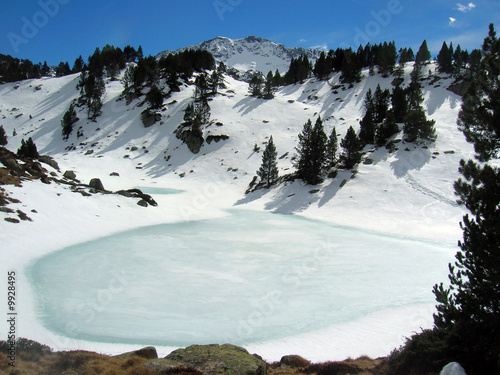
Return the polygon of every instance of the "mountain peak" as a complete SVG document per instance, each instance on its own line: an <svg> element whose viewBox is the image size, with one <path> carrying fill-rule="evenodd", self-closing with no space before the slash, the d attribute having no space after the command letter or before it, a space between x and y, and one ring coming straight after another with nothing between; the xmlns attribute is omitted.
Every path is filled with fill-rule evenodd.
<svg viewBox="0 0 500 375"><path fill-rule="evenodd" d="M200 49L210 51L217 62L222 62L227 66L243 71L253 70L262 71L265 75L269 70L273 71L278 70L283 74L288 70L291 60L304 54L314 62L319 56L322 50L316 49L306 49L299 47L288 48L283 45L261 37L257 37L252 35L241 39L232 39L225 37L219 36L196 45L186 47L173 51L165 51L160 53L158 57L191 49Z"/></svg>

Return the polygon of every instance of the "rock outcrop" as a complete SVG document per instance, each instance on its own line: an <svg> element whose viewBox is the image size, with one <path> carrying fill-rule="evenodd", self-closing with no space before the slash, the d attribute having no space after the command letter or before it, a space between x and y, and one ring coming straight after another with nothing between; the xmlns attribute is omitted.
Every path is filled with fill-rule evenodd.
<svg viewBox="0 0 500 375"><path fill-rule="evenodd" d="M207 375L225 374L228 375L267 375L267 364L258 356L249 354L246 349L233 345L227 344L221 345L213 344L211 345L193 345L183 349L179 349L174 351L164 358L149 361L146 365L149 369L158 372L181 366L188 366L196 369Z"/></svg>
<svg viewBox="0 0 500 375"><path fill-rule="evenodd" d="M151 110L147 109L142 112L141 113L141 119L144 126L146 128L153 126L155 123L161 120L161 114L156 112L152 112Z"/></svg>

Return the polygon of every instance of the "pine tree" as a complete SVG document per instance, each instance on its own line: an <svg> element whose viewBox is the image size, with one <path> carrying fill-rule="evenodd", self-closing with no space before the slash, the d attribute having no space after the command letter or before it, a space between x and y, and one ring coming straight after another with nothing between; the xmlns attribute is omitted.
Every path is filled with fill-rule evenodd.
<svg viewBox="0 0 500 375"><path fill-rule="evenodd" d="M411 80L409 85L407 89L407 94L408 110L416 109L420 107L424 99L422 92L422 86L421 82L422 76L421 67L419 64L415 64L413 70L411 74Z"/></svg>
<svg viewBox="0 0 500 375"><path fill-rule="evenodd" d="M427 61L431 58L431 55L429 49L427 45L427 41L425 40L424 40L417 53L416 58L415 60L418 65Z"/></svg>
<svg viewBox="0 0 500 375"><path fill-rule="evenodd" d="M373 115L373 113L375 110L375 104L372 91L371 88L369 88L365 96L364 102L364 106L365 112L371 112Z"/></svg>
<svg viewBox="0 0 500 375"><path fill-rule="evenodd" d="M222 73L218 70L214 70L210 76L208 82L209 87L211 96L216 96L218 93L219 88L222 86L223 78L223 77Z"/></svg>
<svg viewBox="0 0 500 375"><path fill-rule="evenodd" d="M279 173L277 165L277 153L276 148L274 144L272 136L271 136L263 153L262 162L261 166L257 172L257 174L265 185L268 188L277 182Z"/></svg>
<svg viewBox="0 0 500 375"><path fill-rule="evenodd" d="M319 116L313 128L312 123L309 119L304 126L302 131L299 135L299 144L296 149L298 153L298 160L296 164L297 172L297 176L303 180L306 184L316 185L322 181L322 173L326 155L326 135L324 131L322 120Z"/></svg>
<svg viewBox="0 0 500 375"><path fill-rule="evenodd" d="M483 47L483 52L484 56L480 64L477 75L473 81L468 91L468 95L464 96L458 123L460 129L464 134L468 142L472 143L480 161L484 161L493 158L498 158L500 151L500 100L498 100L500 93L500 46L493 25L490 25L489 35L485 40Z"/></svg>
<svg viewBox="0 0 500 375"><path fill-rule="evenodd" d="M50 74L50 68L48 66L46 61L44 61L43 65L40 72L42 76L49 76Z"/></svg>
<svg viewBox="0 0 500 375"><path fill-rule="evenodd" d="M406 98L406 93L404 89L399 85L394 87L391 98L392 107L395 118L395 122L400 123L404 123L408 109L408 104Z"/></svg>
<svg viewBox="0 0 500 375"><path fill-rule="evenodd" d="M150 104L150 108L155 109L156 109L160 108L163 104L163 94L159 88L155 85L152 85L151 89L150 90L146 95L146 99L149 103Z"/></svg>
<svg viewBox="0 0 500 375"><path fill-rule="evenodd" d="M376 135L376 142L378 146L383 146L387 141L390 137L399 132L399 128L396 122L396 118L393 110L392 109L387 112L386 118L383 121L381 125L377 128Z"/></svg>
<svg viewBox="0 0 500 375"><path fill-rule="evenodd" d="M86 89L85 94L87 99L88 115L88 119L95 121L97 117L101 115L103 103L102 99L104 95L105 91L105 85L101 75L94 76L92 73L88 75L89 80L85 88Z"/></svg>
<svg viewBox="0 0 500 375"><path fill-rule="evenodd" d="M195 82L195 88L194 97L195 101L198 101L207 98L209 86L208 85L207 74L205 73L201 73L196 77Z"/></svg>
<svg viewBox="0 0 500 375"><path fill-rule="evenodd" d="M191 103L187 105L183 118L184 122L189 125L191 125L194 120L195 116L195 114L194 105Z"/></svg>
<svg viewBox="0 0 500 375"><path fill-rule="evenodd" d="M278 69L276 69L273 79L273 87L278 87L282 84L282 80L283 80L281 75Z"/></svg>
<svg viewBox="0 0 500 375"><path fill-rule="evenodd" d="M332 168L336 166L338 161L337 157L338 149L338 141L335 127L334 126L331 132L326 145L325 160L325 168L327 171Z"/></svg>
<svg viewBox="0 0 500 375"><path fill-rule="evenodd" d="M374 121L374 117L370 109L365 114L363 118L360 122L360 131L359 138L362 144L366 145L367 144L371 144L375 143L375 136L377 128Z"/></svg>
<svg viewBox="0 0 500 375"><path fill-rule="evenodd" d="M318 118L312 130L310 143L311 149L311 154L310 169L308 173L308 177L306 178L305 182L312 185L316 185L322 181L322 175L323 167L325 163L326 149L327 138L324 129L322 120L319 115Z"/></svg>
<svg viewBox="0 0 500 375"><path fill-rule="evenodd" d="M267 75L266 80L264 85L264 89L263 98L266 99L271 99L274 97L273 90L273 75L272 71L269 71Z"/></svg>
<svg viewBox="0 0 500 375"><path fill-rule="evenodd" d="M381 89L380 85L377 86L373 100L374 104L373 121L378 124L382 122L385 118L389 107L389 101L390 93L388 89L384 90Z"/></svg>
<svg viewBox="0 0 500 375"><path fill-rule="evenodd" d="M210 118L211 112L210 114L211 109L208 103L207 98L202 98L196 105L194 108L194 117L195 121L194 122L198 123L200 126L208 124L210 120Z"/></svg>
<svg viewBox="0 0 500 375"><path fill-rule="evenodd" d="M62 131L63 139L67 140L69 136L73 130L73 125L79 120L75 109L74 103L71 103L69 108L66 113L65 113L61 122Z"/></svg>
<svg viewBox="0 0 500 375"><path fill-rule="evenodd" d="M342 83L350 83L359 82L361 79L361 74L362 66L359 65L357 61L356 55L350 48L343 51L343 55L341 68L342 74L340 79Z"/></svg>
<svg viewBox="0 0 500 375"><path fill-rule="evenodd" d="M445 73L451 73L453 69L453 49L448 47L447 43L445 42L444 41L441 49L437 57L437 61L439 66L439 71Z"/></svg>
<svg viewBox="0 0 500 375"><path fill-rule="evenodd" d="M4 128L3 125L0 125L0 146L4 146L7 145L8 141L8 139Z"/></svg>
<svg viewBox="0 0 500 375"><path fill-rule="evenodd" d="M311 152L312 123L310 119L304 124L302 131L298 136L299 142L296 148L297 154L295 165L295 167L297 170L297 177L303 180L307 179L309 169L312 157Z"/></svg>
<svg viewBox="0 0 500 375"><path fill-rule="evenodd" d="M326 61L326 56L324 51L322 51L319 58L317 59L313 72L316 77L320 80L324 80L327 75L328 75Z"/></svg>
<svg viewBox="0 0 500 375"><path fill-rule="evenodd" d="M20 157L30 158L33 159L38 158L39 155L37 149L36 145L32 139L31 137L26 141L22 139L20 148L18 149L17 154Z"/></svg>
<svg viewBox="0 0 500 375"><path fill-rule="evenodd" d="M463 231L463 241L458 242L460 249L456 255L455 265L450 265L450 286L445 288L442 284L434 286L434 292L438 303L437 312L434 317L435 329L447 335L447 351L455 354L469 375L500 373L500 361L498 355L500 351L500 209L500 170L498 166L500 139L498 116L500 109L499 83L500 59L500 42L491 23L488 36L483 45L483 56L478 74L472 84L472 88L464 96L458 122L468 141L473 143L476 153L476 158L484 164L461 160L459 170L463 177L455 183L455 191L459 198L459 202L469 210L470 214L465 215L461 224Z"/></svg>
<svg viewBox="0 0 500 375"><path fill-rule="evenodd" d="M340 144L344 151L341 156L341 159L343 163L345 168L350 169L356 164L360 162L361 158L361 154L362 144L357 135L352 125L347 131L345 137L341 140Z"/></svg>
<svg viewBox="0 0 500 375"><path fill-rule="evenodd" d="M77 73L81 72L84 68L85 67L85 63L81 55L75 60L72 70L72 73Z"/></svg>
<svg viewBox="0 0 500 375"><path fill-rule="evenodd" d="M124 87L124 92L127 92L132 89L136 92L136 88L134 87L135 79L135 73L136 67L133 65L129 65L125 71L123 76L121 82Z"/></svg>
<svg viewBox="0 0 500 375"><path fill-rule="evenodd" d="M419 64L415 64L414 69L411 74L411 81L407 90L408 108L403 129L406 141L411 142L418 142L422 140L435 141L436 137L435 122L434 120L428 120L426 116L425 111L422 105L424 98L423 99L421 80L421 68Z"/></svg>
<svg viewBox="0 0 500 375"><path fill-rule="evenodd" d="M255 73L252 78L249 84L249 87L250 95L256 97L261 97L262 95L262 78L260 77L260 73Z"/></svg>
<svg viewBox="0 0 500 375"><path fill-rule="evenodd" d="M142 46L139 46L137 51L136 54L137 60L143 59L144 55L143 56L143 51Z"/></svg>

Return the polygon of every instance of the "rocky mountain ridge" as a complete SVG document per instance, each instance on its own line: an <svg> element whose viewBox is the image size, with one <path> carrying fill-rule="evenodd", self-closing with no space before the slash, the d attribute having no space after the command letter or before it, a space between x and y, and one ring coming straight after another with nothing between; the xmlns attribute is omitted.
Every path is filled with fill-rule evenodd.
<svg viewBox="0 0 500 375"><path fill-rule="evenodd" d="M260 71L265 74L270 70L274 72L277 68L283 75L288 70L290 62L293 58L297 58L305 54L313 63L320 55L321 49L307 49L300 47L287 48L282 44L276 43L264 38L250 36L240 39L232 39L220 36L195 45L184 47L174 51L164 51L158 54L157 57L165 56L171 53L176 53L191 49L199 49L209 51L218 62L222 62L226 65L242 71L255 70Z"/></svg>

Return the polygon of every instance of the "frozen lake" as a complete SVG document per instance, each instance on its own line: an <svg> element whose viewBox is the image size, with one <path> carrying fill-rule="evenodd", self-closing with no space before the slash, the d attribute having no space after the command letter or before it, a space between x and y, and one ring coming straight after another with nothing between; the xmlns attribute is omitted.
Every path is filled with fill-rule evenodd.
<svg viewBox="0 0 500 375"><path fill-rule="evenodd" d="M433 303L432 285L447 280L448 264L453 258L456 248L447 244L434 243L377 234L294 216L231 209L225 217L212 220L185 222L142 228L70 247L37 260L30 266L29 273L37 295L37 315L47 329L67 337L100 342L159 345L180 347L192 344L225 343L248 345L287 338L349 322L380 311Z"/></svg>

